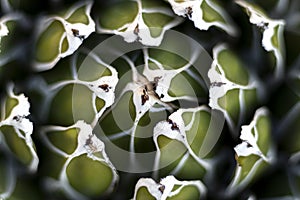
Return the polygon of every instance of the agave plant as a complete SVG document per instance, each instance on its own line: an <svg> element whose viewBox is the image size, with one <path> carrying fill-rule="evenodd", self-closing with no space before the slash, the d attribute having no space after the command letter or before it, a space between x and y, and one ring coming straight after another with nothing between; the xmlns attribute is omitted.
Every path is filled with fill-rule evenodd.
<svg viewBox="0 0 300 200"><path fill-rule="evenodd" d="M149 199L162 200L235 199L300 199L300 52L296 45L300 42L300 3L296 0L279 1L235 0L230 1L210 0L125 0L103 1L29 1L1 0L0 17L0 182L0 199L127 199L140 200Z"/></svg>

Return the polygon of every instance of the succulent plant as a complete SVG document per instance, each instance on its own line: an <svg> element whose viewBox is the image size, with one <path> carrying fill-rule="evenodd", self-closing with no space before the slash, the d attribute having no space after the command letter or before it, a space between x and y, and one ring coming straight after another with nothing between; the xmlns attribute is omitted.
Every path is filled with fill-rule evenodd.
<svg viewBox="0 0 300 200"><path fill-rule="evenodd" d="M124 199L143 200L148 199L165 200L232 199L300 199L300 51L297 45L300 41L300 3L296 0L279 1L235 0L230 1L210 0L156 0L70 1L29 1L1 0L0 12L0 199Z"/></svg>

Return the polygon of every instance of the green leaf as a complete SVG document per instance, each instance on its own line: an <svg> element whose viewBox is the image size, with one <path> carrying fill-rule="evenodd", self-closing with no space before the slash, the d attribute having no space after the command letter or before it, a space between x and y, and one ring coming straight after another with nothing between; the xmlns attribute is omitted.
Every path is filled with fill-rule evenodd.
<svg viewBox="0 0 300 200"><path fill-rule="evenodd" d="M232 21L229 16L224 9L212 0L186 0L180 1L172 0L168 0L172 7L175 13L180 16L187 17L194 22L195 27L201 30L208 30L210 27L215 26L223 30L229 34L234 36L237 35L237 31Z"/></svg>
<svg viewBox="0 0 300 200"><path fill-rule="evenodd" d="M114 171L112 171L111 167L107 165L103 165L103 163L98 162L92 159L85 155L81 155L74 158L67 167L66 171L70 185L75 189L85 195L91 197L98 197L100 196L110 189L112 182L114 178Z"/></svg>
<svg viewBox="0 0 300 200"><path fill-rule="evenodd" d="M0 127L0 131L3 135L7 146L8 146L10 150L21 163L25 165L30 165L30 164L34 158L33 157L31 153L30 149L27 145L25 140L19 136L18 135L12 126L7 126L5 125ZM22 134L21 132L22 136L25 136Z"/></svg>
<svg viewBox="0 0 300 200"><path fill-rule="evenodd" d="M47 122L51 124L64 125L69 125L73 123L78 119L81 119L91 124L96 117L96 113L93 107L95 103L93 100L93 92L89 88L84 85L78 84L69 84L64 87L60 88L60 89L56 94L52 101L49 116L49 122ZM61 112L65 114L62 115L56 115Z"/></svg>
<svg viewBox="0 0 300 200"><path fill-rule="evenodd" d="M107 29L116 30L121 27L125 26L125 25L133 22L135 18L139 11L138 3L134 1L127 1L129 2L122 1L124 2L120 2L117 4L108 9L105 9L101 15L99 19L99 23L102 27Z"/></svg>
<svg viewBox="0 0 300 200"><path fill-rule="evenodd" d="M150 1L144 0L131 0L129 1L119 2L111 6L101 14L98 16L97 23L97 31L100 33L106 33L120 35L123 37L126 42L131 42L138 41L145 45L153 46L157 46L161 43L165 31L179 24L182 21L174 15L170 9L163 4L157 1L150 3Z"/></svg>
<svg viewBox="0 0 300 200"><path fill-rule="evenodd" d="M49 139L49 141L59 149L69 154L73 153L75 150L78 144L77 145L78 132L79 130L75 129L69 129L63 132L59 131L50 132L46 135Z"/></svg>
<svg viewBox="0 0 300 200"><path fill-rule="evenodd" d="M230 81L240 85L248 85L249 83L249 76L248 72L243 66L243 65L237 56L232 51L228 50L223 50L222 52L221 50L217 56L217 62L221 65L223 70L224 70L225 77Z"/></svg>
<svg viewBox="0 0 300 200"><path fill-rule="evenodd" d="M39 21L38 26L36 42L35 47L35 55L33 65L34 69L40 71L48 70L54 67L58 61L62 58L72 54L77 50L82 43L91 33L95 31L95 24L90 15L91 8L93 2L87 1L82 3L77 3L61 16L51 16L45 17Z"/></svg>
<svg viewBox="0 0 300 200"><path fill-rule="evenodd" d="M60 52L60 42L59 42L63 36L64 32L65 32L63 24L59 21L52 21L45 30L41 33L39 38L38 39L37 44L38 48L36 50L36 60L39 62L45 62L53 60L57 57L59 56ZM65 49L62 49L63 52L65 52ZM53 51L49 51L50 48ZM48 51L50 53L45 53Z"/></svg>

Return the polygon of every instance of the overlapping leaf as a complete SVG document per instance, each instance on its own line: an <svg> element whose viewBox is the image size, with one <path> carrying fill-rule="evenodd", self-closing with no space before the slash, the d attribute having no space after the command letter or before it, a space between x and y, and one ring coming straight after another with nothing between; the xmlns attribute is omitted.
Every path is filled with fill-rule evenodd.
<svg viewBox="0 0 300 200"><path fill-rule="evenodd" d="M154 171L164 167L169 166L170 168L167 173L174 174L178 174L189 177L192 173L194 178L195 176L202 178L207 171L212 171L212 163L208 160L200 157L200 153L210 124L211 116L210 110L207 107L203 106L202 107L183 109L179 109L170 115L167 120L159 122L155 127L154 130L153 140L157 149L156 158L154 165Z"/></svg>
<svg viewBox="0 0 300 200"><path fill-rule="evenodd" d="M237 192L246 186L259 176L266 167L274 163L276 158L273 145L273 141L271 135L271 124L268 111L266 108L261 108L257 110L253 119L249 125L242 126L240 138L243 142L235 147L237 165L234 177L229 187L227 192L230 194Z"/></svg>
<svg viewBox="0 0 300 200"><path fill-rule="evenodd" d="M61 189L71 198L81 199L85 199L88 197L96 197L111 192L114 188L114 186L118 180L118 176L115 168L110 161L105 151L105 144L93 134L91 126L82 121L78 121L73 125L68 127L54 126L43 127L41 134L41 138L45 143L46 145L55 156L51 157L44 162L45 167L50 165L58 171L56 173L52 178L48 178L46 184L48 189L52 190Z"/></svg>
<svg viewBox="0 0 300 200"><path fill-rule="evenodd" d="M153 179L149 178L140 178L135 187L135 191L133 200L153 199L158 200L175 200L184 199L195 200L204 199L206 194L206 188L201 181L181 181L177 180L174 176L168 176L164 178L157 184Z"/></svg>
<svg viewBox="0 0 300 200"><path fill-rule="evenodd" d="M103 15L100 15L97 21L97 31L100 33L107 33L120 35L124 38L126 42L140 41L143 45L157 46L161 43L165 31L179 24L182 20L174 15L172 11L161 2L157 1L137 0L131 0L129 1L120 2L114 5L103 13Z"/></svg>
<svg viewBox="0 0 300 200"><path fill-rule="evenodd" d="M28 118L30 105L27 98L24 94L16 95L13 91L13 85L9 85L7 89L7 96L1 104L1 110L0 133L0 137L1 147L16 157L22 164L27 166L29 170L33 172L37 170L39 159L37 155L33 141L31 137L33 130L33 124Z"/></svg>
<svg viewBox="0 0 300 200"><path fill-rule="evenodd" d="M174 11L177 15L187 17L194 22L195 27L201 30L208 30L210 27L215 26L223 30L229 34L234 36L237 35L237 31L230 18L224 9L212 0L185 0L181 1L175 0L168 0Z"/></svg>
<svg viewBox="0 0 300 200"><path fill-rule="evenodd" d="M285 22L282 20L275 20L268 17L261 8L256 5L247 2L242 0L236 0L237 4L244 8L249 16L250 23L255 24L258 28L262 30L263 35L262 40L262 45L266 51L271 52L274 56L276 60L276 63L274 67L274 73L276 78L283 78L284 69L285 55L283 31L284 30Z"/></svg>
<svg viewBox="0 0 300 200"><path fill-rule="evenodd" d="M95 31L95 24L90 15L91 8L93 2L87 1L85 2L76 4L67 11L64 15L60 16L51 16L45 17L38 22L37 39L36 39L34 60L33 62L33 66L35 70L42 71L47 70L53 68L58 61L62 58L74 53L82 43L91 33Z"/></svg>
<svg viewBox="0 0 300 200"><path fill-rule="evenodd" d="M214 60L211 68L208 73L211 84L209 92L210 99L209 102L209 106L213 109L219 110L223 112L227 121L232 132L236 133L240 124L245 116L245 112L251 111L252 106L256 105L259 101L263 99L263 85L256 79L254 75L250 73L241 61L234 52L229 49L225 44L216 46L213 50L213 58Z"/></svg>

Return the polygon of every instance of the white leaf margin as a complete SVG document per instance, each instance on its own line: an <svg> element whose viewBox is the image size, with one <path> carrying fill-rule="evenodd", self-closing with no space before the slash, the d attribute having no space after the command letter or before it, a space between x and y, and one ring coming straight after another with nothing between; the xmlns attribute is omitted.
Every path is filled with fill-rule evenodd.
<svg viewBox="0 0 300 200"><path fill-rule="evenodd" d="M36 33L36 37L39 37L40 34L47 29L50 24L54 21L59 21L64 27L65 31L61 38L59 46L59 54L53 61L49 62L42 62L34 61L32 65L35 70L40 71L44 71L53 68L60 59L72 54L76 51L83 42L83 40L87 38L91 33L95 32L95 23L91 17L90 14L93 3L92 1L85 1L76 4L70 8L67 12L63 17L55 16L45 17L41 18L38 24L37 32ZM73 24L68 22L67 19L72 15L74 11L83 6L86 6L85 11L87 19L88 17L89 24L86 25L82 23L77 23ZM64 52L62 52L62 44L65 38L67 39L69 48ZM78 36L74 34L73 30L78 30Z"/></svg>
<svg viewBox="0 0 300 200"><path fill-rule="evenodd" d="M74 189L69 183L66 170L71 161L76 157L85 154L91 159L99 162L108 166L111 170L113 174L111 184L105 193L110 193L114 188L115 184L118 182L119 178L117 171L113 164L111 162L105 151L105 145L97 136L93 134L93 127L81 120L79 120L74 124L68 127L56 126L46 126L41 129L41 139L50 150L57 154L66 158L66 160L60 172L59 176L57 180L50 178L45 179L45 185L51 190L63 189L70 198L77 199L89 199ZM56 147L51 143L46 134L53 131L65 131L72 128L76 128L80 130L78 133L77 142L77 146L72 154L68 154L61 150ZM93 154L98 152L102 153L103 159L98 157Z"/></svg>
<svg viewBox="0 0 300 200"><path fill-rule="evenodd" d="M283 30L284 30L285 22L284 20L277 20L271 19L265 15L265 14L260 11L256 9L249 3L245 1L241 0L235 0L236 3L242 7L246 9L248 16L249 14L249 19L250 23L255 25L260 28L264 29L263 32L262 45L265 50L269 52L273 52L276 58L275 75L276 78L280 78L283 77L284 70L285 54ZM279 48L276 48L272 43L272 37L274 36L278 38L279 45ZM275 31L274 31L277 26L278 28L278 35L276 35Z"/></svg>
<svg viewBox="0 0 300 200"><path fill-rule="evenodd" d="M187 186L195 186L199 191L201 197L205 196L207 191L206 187L205 186L200 180L192 181L181 181L177 180L174 176L171 175L161 179L160 183L156 183L153 179L149 178L143 178L139 179L135 187L135 191L134 195L133 200L137 200L137 194L138 190L142 187L146 187L151 195L157 200L165 200L170 197L172 197L180 193L183 188ZM180 185L180 187L174 191L172 191L175 185Z"/></svg>
<svg viewBox="0 0 300 200"><path fill-rule="evenodd" d="M195 27L201 30L208 30L211 26L215 26L222 29L230 35L235 36L239 33L238 32L232 21L228 15L227 14L225 10L212 1L210 0L186 0L181 2L177 2L174 0L168 0L168 1L172 7L173 10L177 15L187 17L194 22ZM201 9L201 6L203 2L207 3L210 7L220 14L222 17L226 22L227 23L218 22L220 21L209 22L205 21L203 17L203 12L206 12Z"/></svg>
<svg viewBox="0 0 300 200"><path fill-rule="evenodd" d="M5 119L4 119L6 114L5 105L6 104L2 103L1 110L1 114L2 118L0 122L0 127L5 125L13 127L18 137L24 140L26 144L29 149L32 156L32 159L28 167L30 172L34 172L36 171L38 166L39 160L38 156L34 148L34 143L31 137L31 136L33 132L33 123L28 119L27 118L30 114L29 110L30 108L30 103L28 102L28 98L23 94L18 95L14 94L13 90L14 86L13 84L9 84L7 88L7 92L8 96L7 98L11 98L15 99L19 102L18 103L12 110L9 116ZM25 135L25 136L20 132L21 130Z"/></svg>
<svg viewBox="0 0 300 200"><path fill-rule="evenodd" d="M116 30L104 29L106 28L101 27L101 26L97 20L97 32L102 33L106 33L119 35L123 37L126 42L131 43L137 41L141 42L143 45L150 46L159 46L161 43L163 39L164 33L169 29L176 26L182 22L182 20L174 15L172 11L167 8L160 7L144 8L142 6L142 0L130 0L137 3L138 7L138 13L133 21L124 25ZM159 13L167 15L175 18L171 22L164 26L161 30L161 34L157 38L153 38L151 35L151 29L161 29L157 27L148 27L145 23L142 17L143 12L144 13Z"/></svg>

